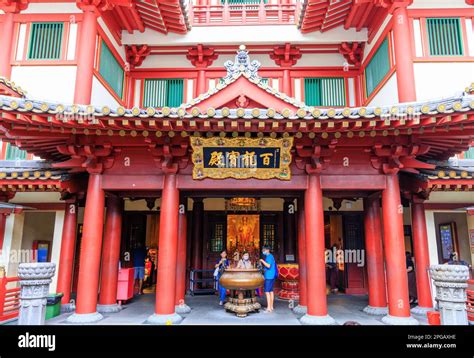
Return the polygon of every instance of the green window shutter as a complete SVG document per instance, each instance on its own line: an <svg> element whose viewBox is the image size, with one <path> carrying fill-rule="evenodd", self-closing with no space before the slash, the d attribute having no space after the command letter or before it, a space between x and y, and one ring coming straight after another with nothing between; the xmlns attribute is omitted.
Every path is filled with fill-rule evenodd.
<svg viewBox="0 0 474 358"><path fill-rule="evenodd" d="M386 38L377 50L365 69L365 73L366 87L367 96L369 96L384 78L390 70L390 66L388 44L388 38Z"/></svg>
<svg viewBox="0 0 474 358"><path fill-rule="evenodd" d="M124 71L119 63L111 51L103 40L102 41L100 55L99 73L105 81L113 90L121 99L123 93Z"/></svg>
<svg viewBox="0 0 474 358"><path fill-rule="evenodd" d="M463 55L462 36L461 31L460 18L427 18L426 22L427 24L428 39L429 45L429 53L433 56L459 56Z"/></svg>
<svg viewBox="0 0 474 358"><path fill-rule="evenodd" d="M64 25L62 22L41 22L37 23L32 23L31 28L29 42L27 59L31 59L54 60L61 59L62 40Z"/></svg>
<svg viewBox="0 0 474 358"><path fill-rule="evenodd" d="M338 106L342 107L346 105L345 87L343 78L321 78L321 106Z"/></svg>
<svg viewBox="0 0 474 358"><path fill-rule="evenodd" d="M336 107L340 106L341 107L346 105L346 99L344 79L342 78L305 78L304 83L305 103L309 106L323 106L330 107L334 106Z"/></svg>
<svg viewBox="0 0 474 358"><path fill-rule="evenodd" d="M18 148L19 147L13 146L9 143L7 143L6 148L6 154L5 159L8 160L25 160L27 156L27 152Z"/></svg>
<svg viewBox="0 0 474 358"><path fill-rule="evenodd" d="M146 107L179 107L183 103L184 81L183 79L146 79L144 83L144 89L143 106Z"/></svg>
<svg viewBox="0 0 474 358"><path fill-rule="evenodd" d="M309 106L320 106L322 105L321 100L321 79L317 78L305 78L304 81L305 103Z"/></svg>
<svg viewBox="0 0 474 358"><path fill-rule="evenodd" d="M467 159L474 159L474 147L470 147L469 150L464 152L464 158Z"/></svg>

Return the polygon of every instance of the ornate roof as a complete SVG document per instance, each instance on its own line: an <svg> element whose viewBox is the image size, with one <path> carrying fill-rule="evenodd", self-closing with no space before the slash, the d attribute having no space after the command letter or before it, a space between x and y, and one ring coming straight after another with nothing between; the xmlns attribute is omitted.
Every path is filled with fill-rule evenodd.
<svg viewBox="0 0 474 358"><path fill-rule="evenodd" d="M26 91L25 91L19 86L18 86L13 82L4 77L0 77L0 93L4 92L7 93L12 94L16 94L18 98L19 97L25 97L26 95ZM3 92L1 87L5 87L4 88Z"/></svg>

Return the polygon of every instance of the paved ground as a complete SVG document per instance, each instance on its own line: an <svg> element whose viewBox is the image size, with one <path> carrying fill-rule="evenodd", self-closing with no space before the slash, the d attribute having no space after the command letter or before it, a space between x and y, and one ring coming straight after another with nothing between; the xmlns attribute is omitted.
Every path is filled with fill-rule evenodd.
<svg viewBox="0 0 474 358"><path fill-rule="evenodd" d="M298 317L289 309L289 303L285 301L275 300L275 311L271 313L260 312L251 314L245 318L238 318L234 314L228 313L218 304L217 297L213 296L189 296L186 301L192 309L191 313L185 316L182 325L240 325L244 324L253 325L299 325ZM379 318L365 314L362 310L367 303L367 296L342 295L328 295L329 313L340 325L347 321L356 321L363 325L383 325ZM142 325L153 312L155 294L147 294L135 298L118 313L104 315L104 319L97 323L103 325ZM63 314L47 321L46 324L65 324L65 320L69 314ZM423 324L428 324L425 317L413 316ZM260 302L264 305L264 300Z"/></svg>

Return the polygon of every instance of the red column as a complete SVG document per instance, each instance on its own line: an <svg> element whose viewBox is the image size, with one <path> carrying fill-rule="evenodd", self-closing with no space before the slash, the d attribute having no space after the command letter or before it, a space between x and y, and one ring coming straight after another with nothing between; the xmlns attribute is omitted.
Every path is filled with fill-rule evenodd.
<svg viewBox="0 0 474 358"><path fill-rule="evenodd" d="M63 228L61 244L60 257L58 272L57 293L62 292L63 296L61 300L62 308L63 310L68 311L73 309L73 305L70 304L70 298L74 259L76 241L77 209L75 203L69 202L66 207Z"/></svg>
<svg viewBox="0 0 474 358"><path fill-rule="evenodd" d="M323 199L320 181L320 176L315 174L310 174L308 177L308 184L304 199L305 211L306 260L307 276L307 314L301 318L301 323L304 324L326 325L335 323L334 319L328 315L326 289L325 258L324 216L323 209Z"/></svg>
<svg viewBox="0 0 474 358"><path fill-rule="evenodd" d="M406 266L403 223L403 208L401 204L400 197L399 181L397 174L386 175L386 188L383 192L382 197L384 237L385 260L386 264L388 296L388 304L389 314L382 319L383 322L389 324L417 324L417 321L410 316L410 309L408 291L408 280L406 270Z"/></svg>
<svg viewBox="0 0 474 358"><path fill-rule="evenodd" d="M74 99L74 103L79 104L90 104L91 100L95 51L96 49L97 23L97 15L93 6L83 6L83 18L79 40L79 50L77 54L77 67Z"/></svg>
<svg viewBox="0 0 474 358"><path fill-rule="evenodd" d="M364 218L365 234L365 244L367 263L369 298L369 305L363 309L367 314L387 314L387 307L384 263L382 239L382 235L379 200L379 197L369 197L364 200L364 206L365 214Z"/></svg>
<svg viewBox="0 0 474 358"><path fill-rule="evenodd" d="M304 205L301 199L298 202L298 252L299 274L299 304L292 310L298 314L305 314L307 311L307 280L306 255L305 232L305 216Z"/></svg>
<svg viewBox="0 0 474 358"><path fill-rule="evenodd" d="M159 244L158 253L158 270L156 295L155 314L148 318L148 322L154 324L169 324L178 323L183 319L175 311L176 275L177 266L178 230L179 192L176 185L176 174L172 173L166 173L164 180L160 213Z"/></svg>
<svg viewBox="0 0 474 358"><path fill-rule="evenodd" d="M396 73L398 89L398 98L400 102L408 102L416 100L416 93L414 71L412 59L412 45L413 39L410 32L409 22L408 18L406 5L401 5L400 7L396 7L393 12L393 28L394 52L396 67Z"/></svg>
<svg viewBox="0 0 474 358"><path fill-rule="evenodd" d="M187 241L186 243L187 235L187 214L186 207L185 203L181 204L179 209L178 230L178 240L177 257L176 284L176 292L175 297L176 313L183 314L189 313L191 310L189 306L185 302L186 280L186 261Z"/></svg>
<svg viewBox="0 0 474 358"><path fill-rule="evenodd" d="M14 12L6 12L3 16L3 25L0 32L0 42L2 45L2 51L0 51L0 76L5 77L9 79L11 76L11 59L13 51L14 41Z"/></svg>
<svg viewBox="0 0 474 358"><path fill-rule="evenodd" d="M101 187L101 174L90 173L89 176L84 219L82 239L76 305L76 313L68 318L67 321L73 323L79 323L94 322L101 319L102 315L96 311L99 281L99 276L104 218L104 193Z"/></svg>
<svg viewBox="0 0 474 358"><path fill-rule="evenodd" d="M102 253L102 259L99 304L96 309L102 313L110 313L120 311L120 307L116 304L118 273L118 266L120 255L122 216L122 199L117 197L107 197L106 224L104 234L104 239Z"/></svg>
<svg viewBox="0 0 474 358"><path fill-rule="evenodd" d="M412 212L412 223L413 239L415 262L418 302L418 306L412 309L413 313L425 314L427 310L432 310L431 284L427 271L430 265L429 256L428 241L426 223L425 212L423 202L415 198L413 199L411 208Z"/></svg>
<svg viewBox="0 0 474 358"><path fill-rule="evenodd" d="M282 92L286 94L291 97L292 96L291 87L291 81L290 70L288 69L284 69L283 71Z"/></svg>
<svg viewBox="0 0 474 358"><path fill-rule="evenodd" d="M198 73L196 87L197 96L206 92L207 85L206 84L206 71L203 69L198 69Z"/></svg>

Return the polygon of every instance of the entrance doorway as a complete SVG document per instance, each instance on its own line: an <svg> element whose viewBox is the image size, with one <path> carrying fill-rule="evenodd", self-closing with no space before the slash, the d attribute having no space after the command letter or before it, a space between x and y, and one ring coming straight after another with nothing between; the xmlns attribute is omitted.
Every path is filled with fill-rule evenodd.
<svg viewBox="0 0 474 358"><path fill-rule="evenodd" d="M327 250L330 250L330 258L334 257L334 250L342 250L343 263L336 259L336 263L328 263L326 275L330 289L349 294L367 294L367 273L365 267L365 241L364 232L363 213L355 212L325 212L325 245Z"/></svg>

